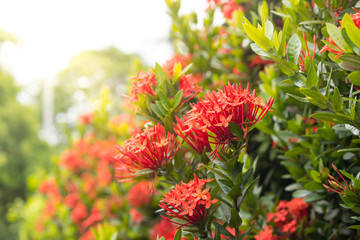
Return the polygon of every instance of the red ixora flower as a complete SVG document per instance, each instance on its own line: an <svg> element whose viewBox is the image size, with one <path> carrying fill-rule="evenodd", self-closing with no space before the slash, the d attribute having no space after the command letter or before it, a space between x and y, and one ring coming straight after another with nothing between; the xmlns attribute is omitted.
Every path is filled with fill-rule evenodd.
<svg viewBox="0 0 360 240"><path fill-rule="evenodd" d="M229 123L232 122L236 124L242 128L244 135L246 139L247 129L263 119L275 100L271 97L267 103L262 103L261 97L256 96L255 89L251 95L250 93L249 84L247 89L243 89L241 85L231 85L229 82L229 86L224 86L224 91L220 90L205 94L204 99L200 99L198 103L191 105L192 109L187 114L183 122L179 122L176 127L178 134L181 130L184 134L179 134L190 146L197 144L196 148L193 148L199 150L208 149L206 141L207 138L213 139L213 142L218 146L223 146L231 140L240 139L232 134L228 128ZM199 143L199 141L204 141L203 143ZM198 136L202 137L195 139ZM200 135L201 132L205 134Z"/></svg>
<svg viewBox="0 0 360 240"><path fill-rule="evenodd" d="M185 123L189 119L185 116L183 121L181 121L177 116L176 119L176 125L174 122L174 129L177 135L178 135L191 147L199 153L201 154L206 150L207 152L212 150L211 149L211 148L209 140L208 135L202 131L198 129L191 129L191 131L189 131L189 126Z"/></svg>
<svg viewBox="0 0 360 240"><path fill-rule="evenodd" d="M179 62L181 65L182 70L184 68L189 64L191 59L191 55L189 54L185 55L175 54L172 58L167 61L166 62L163 66L163 70L164 69L168 70L171 75L173 74L173 70L174 66L176 66Z"/></svg>
<svg viewBox="0 0 360 240"><path fill-rule="evenodd" d="M166 134L164 127L159 124L154 126L134 135L129 139L125 141L124 146L118 146L119 154L115 157L119 164L116 169L125 174L115 176L122 179L121 181L127 181L134 177L137 171L147 169L152 170L155 175L157 170L167 163L173 158L179 147L178 145L176 148L176 143L174 135L170 133Z"/></svg>
<svg viewBox="0 0 360 240"><path fill-rule="evenodd" d="M275 213L268 213L267 220L268 224L273 222L273 226L268 225L264 230L260 231L259 235L255 236L255 240L279 240L292 239L291 237L296 230L299 224L302 220L308 216L307 208L309 205L301 199L297 198L293 198L292 200L288 201L280 201L277 207Z"/></svg>
<svg viewBox="0 0 360 240"><path fill-rule="evenodd" d="M134 207L139 207L150 204L152 200L152 194L147 191L148 189L148 183L144 181L138 183L129 190L127 197L128 202Z"/></svg>
<svg viewBox="0 0 360 240"><path fill-rule="evenodd" d="M176 233L176 226L170 222L168 221L162 220L154 226L150 233L150 236L152 240L156 240L158 236L160 237L164 236L166 240L169 239L173 239Z"/></svg>
<svg viewBox="0 0 360 240"><path fill-rule="evenodd" d="M156 95L154 91L153 86L156 86L157 84L155 77L155 75L153 71L151 71L144 73L140 71L141 72L138 72L136 76L129 78L133 80L135 80L131 83L133 84L130 90L130 92L129 96L125 96L128 98L132 101L134 102L138 102L138 98L139 94L148 94L154 96Z"/></svg>
<svg viewBox="0 0 360 240"><path fill-rule="evenodd" d="M194 173L194 179L190 181L186 184L181 181L181 185L177 185L166 194L164 194L164 197L160 203L159 206L165 210L167 216L161 216L165 219L175 224L179 227L188 226L194 226L199 224L205 222L208 216L211 205L219 201L215 199L211 200L211 195L209 192L209 188L206 188L206 183L212 180L208 179L198 179ZM169 219L174 218L185 220L185 223L179 223L175 221Z"/></svg>
<svg viewBox="0 0 360 240"><path fill-rule="evenodd" d="M226 2L222 8L222 12L225 18L227 19L231 19L232 17L232 13L236 10L241 9L239 10L244 11L243 7L235 2L235 0L229 0L227 3Z"/></svg>

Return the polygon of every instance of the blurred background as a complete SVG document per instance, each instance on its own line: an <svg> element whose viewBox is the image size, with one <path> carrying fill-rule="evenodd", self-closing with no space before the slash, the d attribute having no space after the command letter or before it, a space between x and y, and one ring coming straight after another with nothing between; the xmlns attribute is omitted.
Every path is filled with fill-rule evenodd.
<svg viewBox="0 0 360 240"><path fill-rule="evenodd" d="M129 1L119 0L78 0L74 1L66 0L59 1L37 0L30 1L20 0L12 1L0 1L0 210L0 239L16 239L16 227L9 225L9 218L13 221L7 211L10 205L26 201L28 195L38 187L40 181L33 175L45 175L50 166L51 157L62 152L66 143L66 132L78 119L78 115L90 112L92 99L99 97L101 86L109 86L116 102L126 90L129 75L136 73L136 71L154 66L155 62L163 63L173 55L173 48L169 33L172 21L166 12L166 4L164 0L133 0ZM206 0L183 0L181 8L182 13L194 11L201 17L204 13Z"/></svg>

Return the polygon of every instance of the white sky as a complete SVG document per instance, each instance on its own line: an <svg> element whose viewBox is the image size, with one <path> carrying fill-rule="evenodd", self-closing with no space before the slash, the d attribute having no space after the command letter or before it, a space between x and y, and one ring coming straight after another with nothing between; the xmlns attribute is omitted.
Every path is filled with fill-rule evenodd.
<svg viewBox="0 0 360 240"><path fill-rule="evenodd" d="M67 66L70 58L85 50L98 49L110 46L114 46L127 53L139 53L145 62L153 66L156 61L162 63L172 55L172 48L167 41L171 24L171 20L167 13L165 0L0 0L0 28L17 36L21 39L20 45L4 44L1 54L1 63L12 73L21 85L28 84L40 79L50 78ZM196 11L199 15L203 15L206 6L206 0L182 0L181 12Z"/></svg>

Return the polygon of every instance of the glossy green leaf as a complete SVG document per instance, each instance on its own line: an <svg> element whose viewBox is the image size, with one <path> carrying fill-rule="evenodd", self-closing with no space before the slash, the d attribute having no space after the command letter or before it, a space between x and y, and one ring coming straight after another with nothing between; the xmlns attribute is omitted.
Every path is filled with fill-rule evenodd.
<svg viewBox="0 0 360 240"><path fill-rule="evenodd" d="M300 91L300 92L306 96L311 103L315 105L321 107L319 108L326 109L327 107L327 103L328 101L326 97L322 95L319 91L317 91L310 89L305 88L301 88Z"/></svg>
<svg viewBox="0 0 360 240"><path fill-rule="evenodd" d="M261 48L266 51L268 51L274 46L272 41L266 37L264 33L263 32L252 25L250 24L245 24L247 23L243 24L245 32L249 37L252 40Z"/></svg>
<svg viewBox="0 0 360 240"><path fill-rule="evenodd" d="M341 48L347 52L352 52L351 50L345 41L341 33L341 30L333 24L327 23L326 26L328 32L330 36L337 46Z"/></svg>
<svg viewBox="0 0 360 240"><path fill-rule="evenodd" d="M285 74L289 76L291 76L295 75L298 71L298 66L296 64L289 62L286 61L275 56L270 56L276 63L279 69Z"/></svg>
<svg viewBox="0 0 360 240"><path fill-rule="evenodd" d="M274 28L272 22L268 20L266 20L265 23L265 35L268 39L272 40L273 38Z"/></svg>
<svg viewBox="0 0 360 240"><path fill-rule="evenodd" d="M230 238L231 240L235 240L234 236L224 227L218 223L216 222L214 222L214 224L216 228L220 233L221 234L224 236L226 236Z"/></svg>
<svg viewBox="0 0 360 240"><path fill-rule="evenodd" d="M286 36L287 30L289 26L290 22L290 18L286 18L285 23L284 21L283 31L279 32L280 46L279 44L278 54L282 55L280 56L285 56L286 44Z"/></svg>
<svg viewBox="0 0 360 240"><path fill-rule="evenodd" d="M232 228L239 228L237 227L241 226L242 222L241 216L240 218L238 211L234 208L230 208L232 209L230 211L231 215L229 223L229 226Z"/></svg>
<svg viewBox="0 0 360 240"><path fill-rule="evenodd" d="M299 38L295 33L289 40L287 46L287 59L290 63L291 62L295 64L298 64L298 58L301 52L301 42Z"/></svg>
<svg viewBox="0 0 360 240"><path fill-rule="evenodd" d="M244 133L241 127L235 123L231 121L232 122L229 122L228 128L229 130L234 136L242 138L244 137Z"/></svg>
<svg viewBox="0 0 360 240"><path fill-rule="evenodd" d="M231 188L227 195L232 199L236 199L242 195L241 189L237 186L236 186L232 188Z"/></svg>
<svg viewBox="0 0 360 240"><path fill-rule="evenodd" d="M358 47L360 48L360 29L355 26L355 24L347 23L343 25L345 25L346 32L349 37L354 44Z"/></svg>
<svg viewBox="0 0 360 240"><path fill-rule="evenodd" d="M263 29L266 24L266 21L269 17L269 8L267 3L266 0L264 0L262 1L261 12L262 23ZM266 27L264 30L264 33L266 33Z"/></svg>
<svg viewBox="0 0 360 240"><path fill-rule="evenodd" d="M351 73L348 75L348 79L355 85L358 86L360 86L360 71L355 71Z"/></svg>
<svg viewBox="0 0 360 240"><path fill-rule="evenodd" d="M307 75L306 83L306 87L309 88L314 88L318 86L318 83L319 79L317 73L317 69L316 71L314 62L311 62L309 71Z"/></svg>
<svg viewBox="0 0 360 240"><path fill-rule="evenodd" d="M336 112L341 112L343 108L343 106L339 90L336 86L334 89L334 93L332 97L333 105L334 103L334 108Z"/></svg>
<svg viewBox="0 0 360 240"><path fill-rule="evenodd" d="M304 201L309 203L318 201L326 198L327 196L328 198L328 194L327 193L323 193L311 192L311 193L307 195L304 199Z"/></svg>
<svg viewBox="0 0 360 240"><path fill-rule="evenodd" d="M181 90L177 92L174 98L174 100L172 106L174 108L176 108L178 106L182 99L183 95L183 90Z"/></svg>
<svg viewBox="0 0 360 240"><path fill-rule="evenodd" d="M182 230L183 229L179 228L176 233L173 239L174 240L181 240L182 234Z"/></svg>

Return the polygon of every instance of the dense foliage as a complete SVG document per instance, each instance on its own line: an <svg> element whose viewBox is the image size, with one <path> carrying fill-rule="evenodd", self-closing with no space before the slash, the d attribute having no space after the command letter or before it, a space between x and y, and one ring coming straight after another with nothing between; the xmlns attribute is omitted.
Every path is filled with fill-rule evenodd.
<svg viewBox="0 0 360 240"><path fill-rule="evenodd" d="M179 16L180 0L166 0L173 23L171 33L177 53L167 62L132 77L130 89L125 97L130 115L111 117L109 110L120 106L113 105L105 92L91 114L81 116L72 146L53 162L53 170L39 186L39 190L26 205L20 206L19 223L20 239L217 239L358 239L360 235L359 152L360 111L358 101L360 81L360 22L359 4L352 1L291 1L274 2L209 0L204 21L199 23L196 14ZM13 208L11 214L16 215L17 208ZM222 22L214 21L220 17Z"/></svg>

